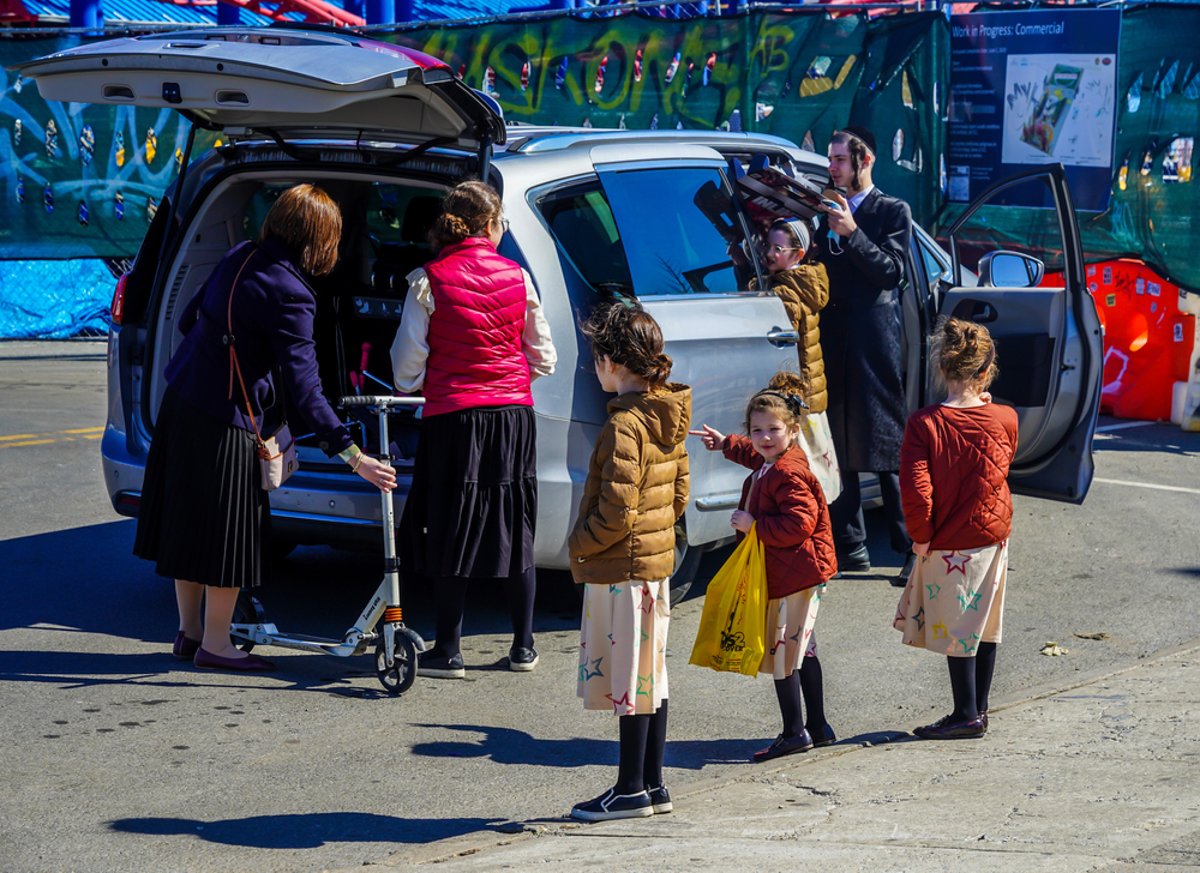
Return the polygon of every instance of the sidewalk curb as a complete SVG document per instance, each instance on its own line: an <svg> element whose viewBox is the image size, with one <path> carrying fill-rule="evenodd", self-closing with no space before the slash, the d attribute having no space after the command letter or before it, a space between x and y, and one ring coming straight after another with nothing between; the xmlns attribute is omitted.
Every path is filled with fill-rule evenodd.
<svg viewBox="0 0 1200 873"><path fill-rule="evenodd" d="M590 826L564 818L538 819L501 824L497 830L483 831L438 841L409 851L399 851L391 858L366 862L354 870L393 869L401 865L408 867L440 863L501 848L551 832L558 833L571 832ZM990 712L1010 710L1038 702L1102 681L1116 678L1173 658L1200 653L1200 637L1188 642L1157 651L1138 659L1135 663L1115 669L1101 668L1081 674L1067 684L1051 681L1029 688L1017 698L1005 700L991 707ZM911 735L897 730L883 730L855 738L840 741L837 745L799 757L781 760L774 764L755 766L752 772L757 775L795 770L893 741ZM673 795L676 801L696 798L746 780L747 773L739 772L694 781ZM333 870L326 873L348 873L348 868L344 871Z"/></svg>

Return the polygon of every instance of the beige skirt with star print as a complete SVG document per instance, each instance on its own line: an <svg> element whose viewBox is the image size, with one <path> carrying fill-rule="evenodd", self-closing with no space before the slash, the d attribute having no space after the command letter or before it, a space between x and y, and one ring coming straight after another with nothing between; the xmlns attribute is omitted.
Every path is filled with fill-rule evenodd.
<svg viewBox="0 0 1200 873"><path fill-rule="evenodd" d="M776 681L787 678L798 668L801 658L808 654L816 655L814 628L819 605L827 586L823 584L782 597L768 600L766 625L768 644L759 667L759 672L771 674Z"/></svg>
<svg viewBox="0 0 1200 873"><path fill-rule="evenodd" d="M893 626L902 632L905 644L953 657L973 657L980 642L1001 643L1007 568L1007 541L996 545L964 550L934 550L919 558L900 598Z"/></svg>
<svg viewBox="0 0 1200 873"><path fill-rule="evenodd" d="M579 655L577 693L587 710L607 710L618 716L655 713L669 695L665 655L670 616L669 580L649 581L634 580L613 584L585 584Z"/></svg>

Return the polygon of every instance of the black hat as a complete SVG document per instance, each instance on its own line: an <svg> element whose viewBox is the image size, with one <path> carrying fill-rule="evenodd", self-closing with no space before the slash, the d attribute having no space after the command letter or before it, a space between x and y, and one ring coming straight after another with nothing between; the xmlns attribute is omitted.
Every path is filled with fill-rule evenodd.
<svg viewBox="0 0 1200 873"><path fill-rule="evenodd" d="M849 134L864 143L873 156L876 154L876 141L872 132L863 126L851 125L842 128L842 131Z"/></svg>

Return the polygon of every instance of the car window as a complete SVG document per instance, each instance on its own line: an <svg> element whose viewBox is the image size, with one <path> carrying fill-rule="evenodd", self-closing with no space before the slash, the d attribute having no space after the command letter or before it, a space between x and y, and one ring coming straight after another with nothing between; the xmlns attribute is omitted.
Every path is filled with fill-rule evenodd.
<svg viewBox="0 0 1200 873"><path fill-rule="evenodd" d="M617 291L642 297L699 293L729 293L745 289L753 268L742 253L745 235L723 175L717 170L703 167L603 172L602 180L559 190L539 198L536 204L558 245L592 289ZM646 204L674 204L670 209L650 209Z"/></svg>
<svg viewBox="0 0 1200 873"><path fill-rule="evenodd" d="M635 290L639 297L700 293L732 293L746 288L731 256L745 239L731 192L723 174L716 168L687 167L610 171L600 174L603 186L622 237Z"/></svg>
<svg viewBox="0 0 1200 873"><path fill-rule="evenodd" d="M633 293L633 283L628 262L612 211L598 182L555 192L539 199L537 205L558 245L588 284L599 290Z"/></svg>

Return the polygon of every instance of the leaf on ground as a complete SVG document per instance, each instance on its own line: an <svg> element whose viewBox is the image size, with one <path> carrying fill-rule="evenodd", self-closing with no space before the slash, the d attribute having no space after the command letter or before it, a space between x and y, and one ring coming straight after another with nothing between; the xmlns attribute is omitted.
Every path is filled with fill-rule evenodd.
<svg viewBox="0 0 1200 873"><path fill-rule="evenodd" d="M1044 644L1040 652L1042 655L1053 656L1060 656L1068 654L1069 650L1061 646L1056 642L1051 641Z"/></svg>
<svg viewBox="0 0 1200 873"><path fill-rule="evenodd" d="M1106 640L1110 637L1107 632L1100 631L1092 632L1080 632L1073 632L1073 636L1077 638L1091 640Z"/></svg>

